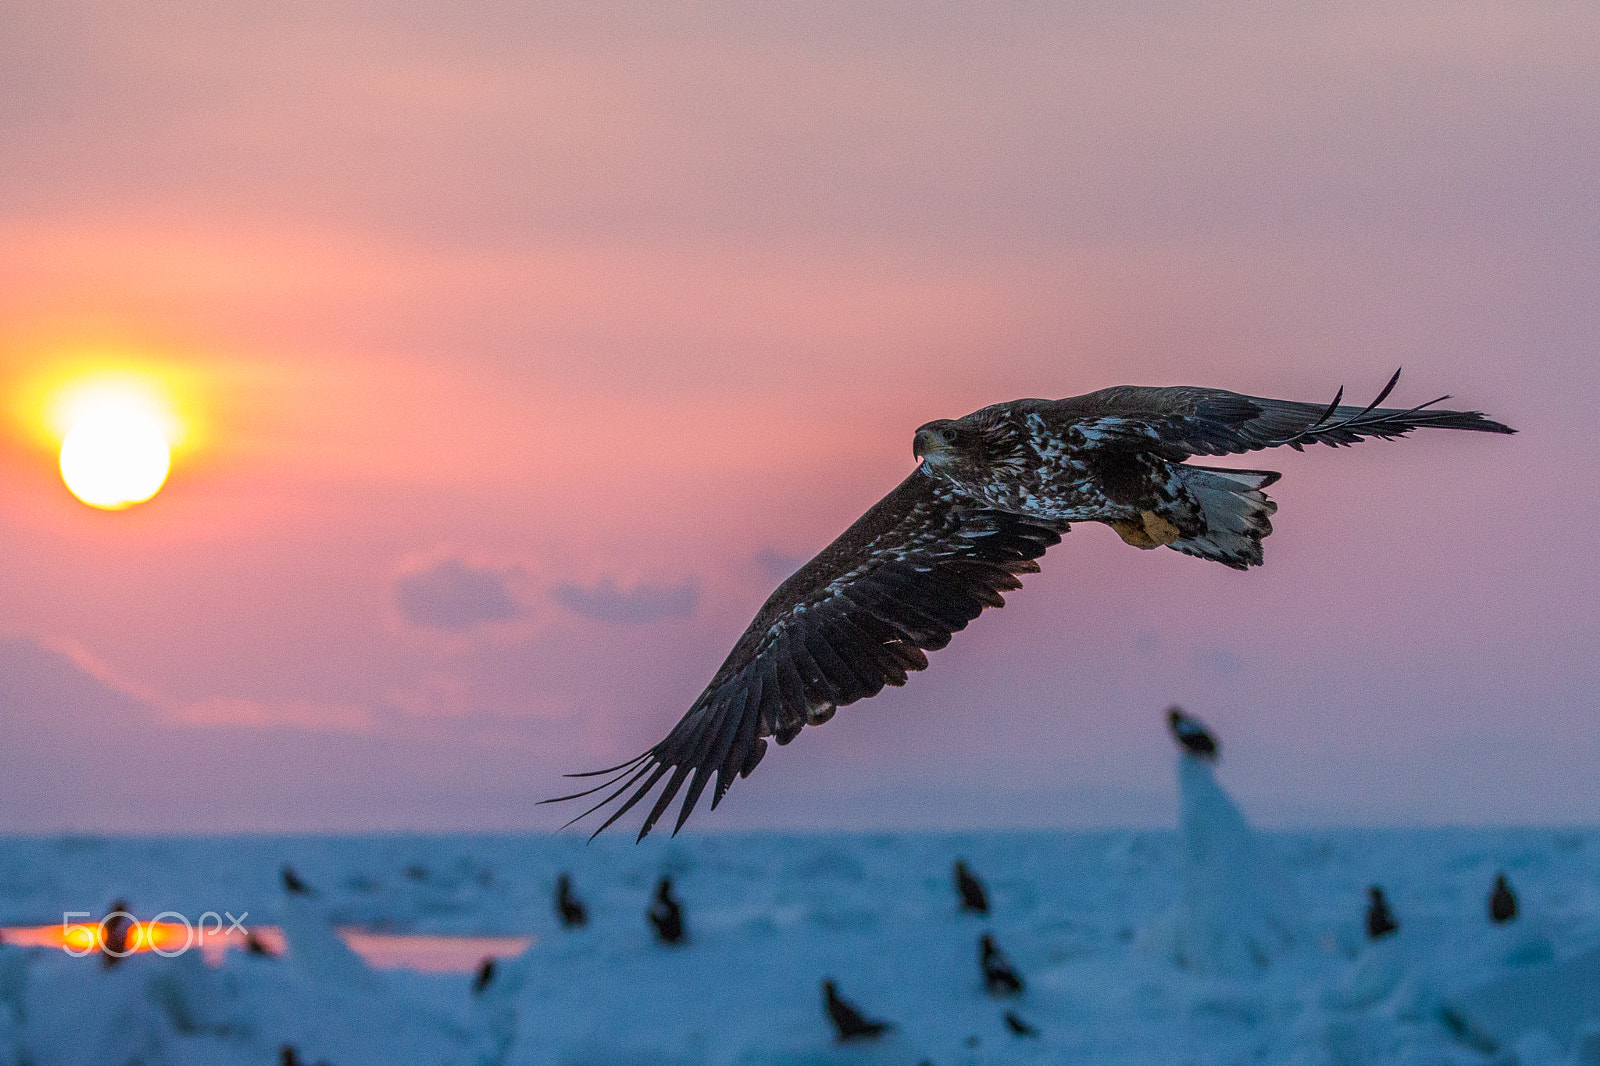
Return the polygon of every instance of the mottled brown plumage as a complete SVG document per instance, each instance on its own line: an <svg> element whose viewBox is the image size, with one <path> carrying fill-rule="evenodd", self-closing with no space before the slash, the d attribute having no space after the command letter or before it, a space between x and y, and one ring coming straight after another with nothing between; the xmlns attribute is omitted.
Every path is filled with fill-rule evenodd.
<svg viewBox="0 0 1600 1066"><path fill-rule="evenodd" d="M987 407L959 419L930 422L916 430L912 451L922 462L905 480L773 592L690 710L660 743L631 761L584 776L607 776L601 785L549 803L602 794L581 817L620 800L598 834L666 781L640 828L642 839L687 784L673 832L682 827L714 776L713 809L736 777L748 776L766 752L766 736L786 745L803 727L828 721L836 709L904 682L986 607L998 607L1074 521L1099 521L1139 548L1165 546L1242 570L1262 563L1261 545L1276 507L1262 492L1279 474L1188 465L1188 457L1237 454L1275 446L1346 445L1366 437L1393 438L1422 427L1514 432L1476 412L1437 410L1434 402L1409 409L1381 409L1399 374L1366 408L1278 401L1205 388L1117 387L1058 401L1027 399Z"/></svg>

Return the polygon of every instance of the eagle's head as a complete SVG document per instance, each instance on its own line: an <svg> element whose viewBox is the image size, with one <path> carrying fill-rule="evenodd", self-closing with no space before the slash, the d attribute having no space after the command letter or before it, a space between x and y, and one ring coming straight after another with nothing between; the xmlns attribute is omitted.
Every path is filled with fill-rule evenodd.
<svg viewBox="0 0 1600 1066"><path fill-rule="evenodd" d="M930 471L958 481L983 482L996 464L1016 458L1018 443L1013 429L1001 419L989 417L986 409L958 419L941 419L924 424L915 432L912 452L926 464Z"/></svg>

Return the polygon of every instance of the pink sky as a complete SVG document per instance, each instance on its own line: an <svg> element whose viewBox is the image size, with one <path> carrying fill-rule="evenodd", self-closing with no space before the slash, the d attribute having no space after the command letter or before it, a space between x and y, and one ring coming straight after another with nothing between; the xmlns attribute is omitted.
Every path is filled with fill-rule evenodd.
<svg viewBox="0 0 1600 1066"><path fill-rule="evenodd" d="M1265 568L1244 575L1170 552L1135 552L1101 526L1077 527L1004 611L987 613L905 689L853 707L769 759L701 826L1154 824L1172 818L1171 758L1159 711L1179 700L1222 733L1226 781L1267 824L1600 820L1595 446L1588 407L1600 384L1599 10L1436 2L1182 9L1115 4L490 4L34 4L0 3L0 513L0 830L552 828L559 773L615 763L656 741L687 707L772 586L908 472L915 426L1017 396L1066 396L1117 383L1191 383L1322 402L1341 384L1362 400L1403 363L1399 402L1448 393L1523 430L1515 439L1445 434L1249 461L1285 472ZM106 354L181 378L197 437L151 504L109 515L74 502L20 408L38 380Z"/></svg>

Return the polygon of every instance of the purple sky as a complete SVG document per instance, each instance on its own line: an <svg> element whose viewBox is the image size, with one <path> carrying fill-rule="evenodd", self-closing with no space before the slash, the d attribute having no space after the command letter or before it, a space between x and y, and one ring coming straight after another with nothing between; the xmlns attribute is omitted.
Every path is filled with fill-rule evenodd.
<svg viewBox="0 0 1600 1066"><path fill-rule="evenodd" d="M909 471L915 426L1016 396L1067 396L1114 383L1192 383L1323 402L1343 383L1362 401L1403 363L1399 402L1448 393L1523 430L1515 439L1451 433L1247 461L1285 471L1266 567L1243 575L1168 551L1136 552L1101 526L1078 526L1003 612L988 612L906 688L852 707L768 759L701 827L1160 824L1173 817L1172 758L1159 713L1175 699L1214 723L1225 742L1224 779L1266 824L1594 821L1600 818L1599 492L1591 408L1600 385L1600 8L1431 2L1284 6L1077 4L490 3L0 3L0 493L0 830L552 828L559 773L616 763L654 742L683 713L769 590ZM93 512L68 496L28 411L41 383L107 359L179 380L195 439L155 501L124 513Z"/></svg>

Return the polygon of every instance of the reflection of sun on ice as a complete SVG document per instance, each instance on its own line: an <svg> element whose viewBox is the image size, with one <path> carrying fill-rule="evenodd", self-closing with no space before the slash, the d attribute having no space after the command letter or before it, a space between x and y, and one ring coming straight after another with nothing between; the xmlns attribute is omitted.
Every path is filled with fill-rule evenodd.
<svg viewBox="0 0 1600 1066"><path fill-rule="evenodd" d="M109 382L85 387L72 393L63 403L61 422L67 427L60 451L60 470L67 487L83 502L102 509L119 509L148 500L162 487L170 468L169 419L156 399L133 384Z"/></svg>
<svg viewBox="0 0 1600 1066"><path fill-rule="evenodd" d="M133 919L128 925L122 951L128 953L156 951L170 955L197 949L213 960L229 948L244 949L246 937L244 927L232 928L219 923L201 925ZM74 957L83 957L106 948L107 923L93 917L76 915L82 921L38 926L13 926L0 928L0 940L13 946L63 948ZM284 939L280 929L268 926L253 926L251 930L266 949L278 954L284 950Z"/></svg>

